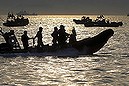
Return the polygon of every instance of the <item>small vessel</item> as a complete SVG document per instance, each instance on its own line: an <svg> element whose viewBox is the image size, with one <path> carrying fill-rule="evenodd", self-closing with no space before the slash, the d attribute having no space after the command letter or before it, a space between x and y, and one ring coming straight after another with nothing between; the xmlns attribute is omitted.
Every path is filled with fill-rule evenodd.
<svg viewBox="0 0 129 86"><path fill-rule="evenodd" d="M4 26L11 27L24 26L28 25L29 23L29 19L27 18L25 18L21 15L13 15L12 13L8 13L7 19L6 22L3 23Z"/></svg>
<svg viewBox="0 0 129 86"><path fill-rule="evenodd" d="M81 19L82 20L78 20L74 19L72 20L77 24L83 24L87 22L93 22L91 21L93 20L88 17L83 16Z"/></svg>
<svg viewBox="0 0 129 86"><path fill-rule="evenodd" d="M73 21L77 24L84 24L85 27L118 27L123 25L123 23L121 22L110 22L109 19L105 19L103 15L98 16L95 20L90 19L89 17L85 17L83 16L81 20L79 20L73 19Z"/></svg>
<svg viewBox="0 0 129 86"><path fill-rule="evenodd" d="M29 50L25 51L24 49L19 48L19 45L17 49L14 45L15 48L12 50L10 52L6 43L1 43L0 46L0 55L3 54L10 54L14 53L12 54L16 53L18 55L19 52L20 54L23 53L24 55L29 53L29 55L33 54L37 55L41 54L46 56L50 55L48 56L52 55L50 56L56 56L73 55L77 54L78 55L90 55L98 51L106 44L110 37L111 38L113 36L114 32L112 29L108 29L104 31L95 36L90 38L86 38L79 41L77 41L70 46L66 46L62 48L58 46L54 46L44 45L45 46L40 48L34 47L30 47ZM75 51L75 53L71 53L73 52ZM68 43L67 45L69 45Z"/></svg>

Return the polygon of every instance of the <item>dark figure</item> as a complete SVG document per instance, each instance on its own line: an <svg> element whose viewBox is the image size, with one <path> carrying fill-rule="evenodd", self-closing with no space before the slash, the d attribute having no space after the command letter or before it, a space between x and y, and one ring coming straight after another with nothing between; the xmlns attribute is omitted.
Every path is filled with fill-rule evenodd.
<svg viewBox="0 0 129 86"><path fill-rule="evenodd" d="M54 32L50 35L54 38L53 39L52 41L54 46L58 44L57 41L58 43L58 28L56 27L54 27Z"/></svg>
<svg viewBox="0 0 129 86"><path fill-rule="evenodd" d="M70 36L69 41L70 45L71 45L77 41L76 38L76 32L74 27L72 30L72 34Z"/></svg>
<svg viewBox="0 0 129 86"><path fill-rule="evenodd" d="M59 36L58 40L58 44L61 46L62 46L66 45L66 41L69 35L69 34L65 32L65 27L62 25L60 25L60 29L58 31Z"/></svg>
<svg viewBox="0 0 129 86"><path fill-rule="evenodd" d="M28 50L29 45L28 40L30 39L27 35L27 31L24 31L24 33L21 37L21 40L23 44L24 50Z"/></svg>
<svg viewBox="0 0 129 86"><path fill-rule="evenodd" d="M36 35L35 38L37 37L38 39L37 43L38 43L37 47L39 48L44 46L42 40L42 32L43 28L41 27L39 27L39 30Z"/></svg>
<svg viewBox="0 0 129 86"><path fill-rule="evenodd" d="M1 34L4 38L6 42L6 46L7 44L6 48L8 45L8 50L13 50L13 47L15 46L14 42L15 42L14 36L15 38L14 31L15 30L10 30L10 32L5 32L7 33L2 32L2 30L0 30Z"/></svg>
<svg viewBox="0 0 129 86"><path fill-rule="evenodd" d="M0 30L1 34L4 38L6 43L9 44L10 44L9 41L10 38L9 37L11 36L10 32L5 32L7 33L2 32L2 30Z"/></svg>

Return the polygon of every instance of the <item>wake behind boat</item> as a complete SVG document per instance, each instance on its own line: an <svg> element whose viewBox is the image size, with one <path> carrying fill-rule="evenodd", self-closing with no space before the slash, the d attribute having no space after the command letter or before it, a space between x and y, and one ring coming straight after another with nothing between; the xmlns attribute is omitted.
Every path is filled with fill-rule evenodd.
<svg viewBox="0 0 129 86"><path fill-rule="evenodd" d="M27 51L18 47L19 48L14 47L13 50L9 50L8 48L9 46L5 43L1 43L0 46L0 53L2 54L6 54L9 53L7 54L17 53L15 54L20 53L20 54L22 53L27 55L29 52L29 56L30 54L34 55L38 54L38 53L46 56L49 55L59 56L63 56L66 55L64 56L79 55L87 55L91 54L90 55L100 50L107 42L109 38L113 36L114 32L112 29L107 29L109 30L106 30L93 37L89 38L86 38L79 41L77 41L71 45L69 43L67 44L63 47L58 46L54 46L44 45L44 46L40 48L36 47L29 47L29 49Z"/></svg>
<svg viewBox="0 0 129 86"><path fill-rule="evenodd" d="M3 23L4 26L11 27L24 26L28 25L29 23L29 19L27 18L25 18L21 15L16 15L16 16L10 13L8 13L8 16L6 22Z"/></svg>

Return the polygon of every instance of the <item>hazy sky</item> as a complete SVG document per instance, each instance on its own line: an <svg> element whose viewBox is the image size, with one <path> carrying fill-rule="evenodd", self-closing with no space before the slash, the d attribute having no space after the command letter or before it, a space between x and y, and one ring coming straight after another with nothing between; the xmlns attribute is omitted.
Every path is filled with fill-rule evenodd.
<svg viewBox="0 0 129 86"><path fill-rule="evenodd" d="M14 12L14 13L18 12L22 10L25 10L30 12L34 12L42 14L125 14L129 13L129 0L0 0L0 14L6 14L10 11Z"/></svg>

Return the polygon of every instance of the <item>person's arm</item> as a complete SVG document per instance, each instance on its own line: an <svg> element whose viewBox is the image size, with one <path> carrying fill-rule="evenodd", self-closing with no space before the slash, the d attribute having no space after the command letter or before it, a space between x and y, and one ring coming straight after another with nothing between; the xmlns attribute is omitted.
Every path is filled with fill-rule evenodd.
<svg viewBox="0 0 129 86"><path fill-rule="evenodd" d="M37 36L38 38L38 31L36 35L33 39L35 39Z"/></svg>
<svg viewBox="0 0 129 86"><path fill-rule="evenodd" d="M1 35L5 34L2 32L2 28L0 26L1 30L0 29L1 34L0 35Z"/></svg>
<svg viewBox="0 0 129 86"><path fill-rule="evenodd" d="M2 31L0 30L1 34L0 32L0 35L2 35Z"/></svg>

